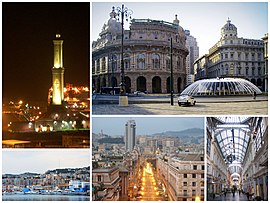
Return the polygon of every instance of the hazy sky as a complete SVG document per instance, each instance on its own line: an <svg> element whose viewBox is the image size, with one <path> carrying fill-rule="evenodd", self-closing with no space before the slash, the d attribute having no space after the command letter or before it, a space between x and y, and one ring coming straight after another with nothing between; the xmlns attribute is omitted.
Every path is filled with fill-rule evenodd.
<svg viewBox="0 0 270 203"><path fill-rule="evenodd" d="M125 125L127 121L131 119L136 121L136 134L147 135L168 131L179 131L191 128L204 128L204 119L200 117L180 117L182 118L176 117L121 117L92 117L92 127L94 133L100 133L102 129L104 134L113 135L123 135L125 130Z"/></svg>
<svg viewBox="0 0 270 203"><path fill-rule="evenodd" d="M194 3L175 3L158 3L154 2L150 3L136 2L138 3L124 3L128 8L133 10L132 18L141 19L148 19L163 20L172 23L176 13L181 25L184 29L190 30L191 35L197 38L198 45L200 50L200 56L208 53L208 49L212 47L220 38L221 28L226 24L228 17L231 19L231 23L237 27L238 31L238 37L241 37L253 39L261 39L268 30L268 4L263 2L253 3L240 2L240 3L233 2L225 3L208 2ZM108 21L112 6L121 6L122 2L110 3L112 2L100 3L94 2L92 5L92 39L96 41L104 23ZM124 23L127 25L128 29L128 23Z"/></svg>
<svg viewBox="0 0 270 203"><path fill-rule="evenodd" d="M67 151L67 150L62 149L60 150L51 150L45 151L37 150L7 151L2 151L2 173L4 174L8 173L13 174L17 174L27 172L45 173L47 170L51 170L59 168L73 168L86 167L90 165L90 152L87 150L71 150Z"/></svg>

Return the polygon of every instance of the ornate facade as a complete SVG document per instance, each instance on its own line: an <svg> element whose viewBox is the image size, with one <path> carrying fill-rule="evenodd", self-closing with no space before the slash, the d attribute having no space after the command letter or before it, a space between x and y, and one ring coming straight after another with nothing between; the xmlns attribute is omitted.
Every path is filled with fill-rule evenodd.
<svg viewBox="0 0 270 203"><path fill-rule="evenodd" d="M236 26L232 24L229 18L227 22L221 29L221 38L213 47L209 49L209 53L207 57L207 78L222 77L240 77L248 80L263 90L265 90L265 80L264 45L263 40L250 39L240 38L237 35L237 30Z"/></svg>
<svg viewBox="0 0 270 203"><path fill-rule="evenodd" d="M171 37L173 42L173 70L174 92L179 92L184 89L186 82L186 57L188 53L186 46L186 37L183 28L179 25L179 21L176 17L173 23L162 21L146 19L132 19L129 30L124 30L124 41L123 39L125 81L127 94L135 91L139 91L151 93L165 93L170 92L170 43ZM104 25L100 34L100 38L92 43L92 74L93 90L100 92L103 87L119 87L120 82L121 58L121 23L114 18L115 13L111 12L109 22Z"/></svg>

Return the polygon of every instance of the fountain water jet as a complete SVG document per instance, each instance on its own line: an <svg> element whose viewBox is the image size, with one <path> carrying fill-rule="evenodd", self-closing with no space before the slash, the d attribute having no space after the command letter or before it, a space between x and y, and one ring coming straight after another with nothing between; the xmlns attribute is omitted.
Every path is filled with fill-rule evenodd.
<svg viewBox="0 0 270 203"><path fill-rule="evenodd" d="M213 78L211 79L205 79L197 81L188 86L181 94L186 94L196 96L214 96L245 95L250 95L254 94L255 91L258 96L258 94L262 94L261 90L259 88L249 81L241 78Z"/></svg>

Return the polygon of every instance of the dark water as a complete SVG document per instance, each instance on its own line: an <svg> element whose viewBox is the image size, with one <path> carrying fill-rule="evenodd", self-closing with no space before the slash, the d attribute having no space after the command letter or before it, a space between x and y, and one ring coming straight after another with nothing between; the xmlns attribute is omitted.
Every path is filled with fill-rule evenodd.
<svg viewBox="0 0 270 203"><path fill-rule="evenodd" d="M3 195L2 198L3 201L90 201L90 196L74 195Z"/></svg>

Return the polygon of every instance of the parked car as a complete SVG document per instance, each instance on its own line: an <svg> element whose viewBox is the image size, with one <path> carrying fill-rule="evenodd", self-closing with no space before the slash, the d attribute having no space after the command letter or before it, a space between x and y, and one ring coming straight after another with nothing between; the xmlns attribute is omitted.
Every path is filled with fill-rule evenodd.
<svg viewBox="0 0 270 203"><path fill-rule="evenodd" d="M179 106L183 105L190 106L188 105L192 105L194 106L196 102L194 98L190 95L186 94L183 94L179 96L178 99L178 104Z"/></svg>
<svg viewBox="0 0 270 203"><path fill-rule="evenodd" d="M135 91L133 94L136 96L144 96L146 94L143 92L139 91Z"/></svg>

